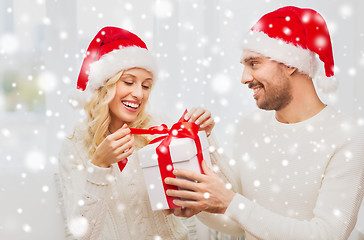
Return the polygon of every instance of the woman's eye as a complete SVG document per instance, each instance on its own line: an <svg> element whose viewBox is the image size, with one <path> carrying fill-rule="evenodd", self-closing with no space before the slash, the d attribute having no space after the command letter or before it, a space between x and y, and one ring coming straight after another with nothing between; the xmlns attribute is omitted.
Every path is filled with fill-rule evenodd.
<svg viewBox="0 0 364 240"><path fill-rule="evenodd" d="M150 86L146 85L143 85L141 86L145 89L150 89Z"/></svg>
<svg viewBox="0 0 364 240"><path fill-rule="evenodd" d="M133 85L133 82L124 81L125 84L129 86Z"/></svg>

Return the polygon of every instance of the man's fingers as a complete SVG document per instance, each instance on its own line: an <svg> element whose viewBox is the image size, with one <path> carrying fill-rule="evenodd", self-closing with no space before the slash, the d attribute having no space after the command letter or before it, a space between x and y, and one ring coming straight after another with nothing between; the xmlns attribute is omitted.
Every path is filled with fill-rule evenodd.
<svg viewBox="0 0 364 240"><path fill-rule="evenodd" d="M198 209L200 205L199 202L194 201L184 200L175 199L174 201L173 199L173 203L178 206L180 206L186 208L196 208Z"/></svg>
<svg viewBox="0 0 364 240"><path fill-rule="evenodd" d="M216 175L207 165L205 160L203 160L201 166L202 164L202 168L205 174L208 175Z"/></svg>
<svg viewBox="0 0 364 240"><path fill-rule="evenodd" d="M180 177L189 179L194 181L201 182L204 180L205 177L206 176L200 173L189 170L183 169L175 169L173 172L173 174Z"/></svg>
<svg viewBox="0 0 364 240"><path fill-rule="evenodd" d="M167 177L164 181L166 182L164 183L171 185L176 186L181 188L190 190L195 191L197 191L197 186L195 182L189 180L176 178L171 178Z"/></svg>
<svg viewBox="0 0 364 240"><path fill-rule="evenodd" d="M165 209L161 211L165 214L163 215L167 215L165 216L172 214L173 212L174 214L173 209Z"/></svg>
<svg viewBox="0 0 364 240"><path fill-rule="evenodd" d="M190 200L197 200L201 199L201 197L200 193L195 192L186 190L172 190L170 189L166 191L166 193L167 195L173 197L177 197Z"/></svg>

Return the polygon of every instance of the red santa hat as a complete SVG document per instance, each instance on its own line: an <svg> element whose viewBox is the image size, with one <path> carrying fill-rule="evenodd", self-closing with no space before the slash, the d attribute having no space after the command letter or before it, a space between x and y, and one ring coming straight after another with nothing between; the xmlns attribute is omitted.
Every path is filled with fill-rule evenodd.
<svg viewBox="0 0 364 240"><path fill-rule="evenodd" d="M276 61L283 63L288 66L295 67L301 72L306 74L312 78L317 78L318 87L327 92L331 92L336 90L336 80L332 77L334 74L334 64L332 48L329 32L325 21L321 15L312 9L305 9L292 6L286 6L266 14L252 27L250 32L244 42L243 49L257 52ZM316 59L316 54L323 63L326 77L316 74L318 63Z"/></svg>
<svg viewBox="0 0 364 240"><path fill-rule="evenodd" d="M136 35L126 30L115 27L108 26L101 29L92 40L88 48L79 73L77 84L77 89L85 92L82 94L72 94L70 101L72 105L79 105L81 101L84 105L86 96L90 96L96 89L103 86L107 80L120 71L132 68L142 68L152 73L154 78L156 78L157 72L157 67L156 60L153 55L149 52L145 43Z"/></svg>

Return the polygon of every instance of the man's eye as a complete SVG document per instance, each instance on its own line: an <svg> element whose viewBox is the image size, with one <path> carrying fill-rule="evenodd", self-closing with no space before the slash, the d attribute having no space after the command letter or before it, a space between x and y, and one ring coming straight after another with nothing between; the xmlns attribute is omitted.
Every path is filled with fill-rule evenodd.
<svg viewBox="0 0 364 240"><path fill-rule="evenodd" d="M257 65L257 63L256 62L252 62L249 64L253 67Z"/></svg>

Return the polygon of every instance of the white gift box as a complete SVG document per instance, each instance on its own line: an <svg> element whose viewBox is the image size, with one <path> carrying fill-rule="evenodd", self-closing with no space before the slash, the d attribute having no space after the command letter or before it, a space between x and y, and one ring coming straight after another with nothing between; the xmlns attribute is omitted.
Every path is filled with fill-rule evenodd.
<svg viewBox="0 0 364 240"><path fill-rule="evenodd" d="M169 208L165 194L158 163L158 157L155 149L160 145L161 141L148 145L138 151L138 157L144 176L145 181L147 188L151 206L153 210L169 209ZM200 172L200 167L198 162L196 146L194 140L190 138L177 138L173 137L169 147L172 161L174 169L185 169ZM209 147L207 137L205 131L199 131L198 135L200 139L203 157L207 165L211 168L211 162L209 152Z"/></svg>

